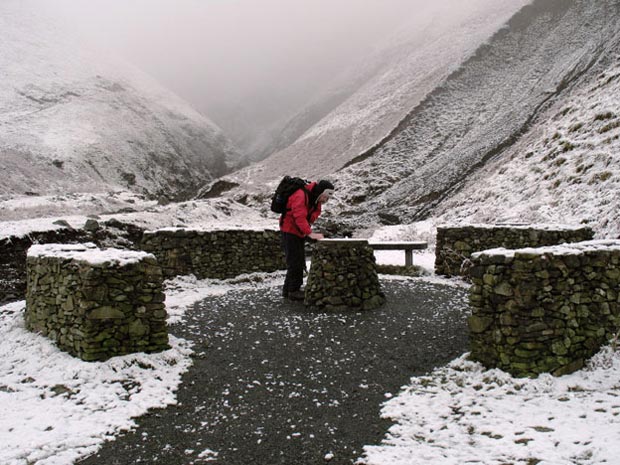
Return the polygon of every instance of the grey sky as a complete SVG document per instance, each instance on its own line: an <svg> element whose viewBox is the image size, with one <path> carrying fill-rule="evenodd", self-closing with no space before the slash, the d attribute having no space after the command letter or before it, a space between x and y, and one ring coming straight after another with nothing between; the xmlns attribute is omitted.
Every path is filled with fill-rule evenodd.
<svg viewBox="0 0 620 465"><path fill-rule="evenodd" d="M362 56L372 45L410 18L417 0L125 0L54 0L56 4L80 25L82 29L185 96L205 98L210 101L241 100L257 92L267 92L279 89L284 94L301 91L312 91L316 83Z"/></svg>
<svg viewBox="0 0 620 465"><path fill-rule="evenodd" d="M411 29L422 23L428 24L433 16L446 16L446 6L459 5L460 10L468 6L457 0L145 0L37 0L66 17L86 34L145 71L217 123L243 149L272 130L281 126L292 116L300 110L338 74L368 55L372 49L400 29Z"/></svg>

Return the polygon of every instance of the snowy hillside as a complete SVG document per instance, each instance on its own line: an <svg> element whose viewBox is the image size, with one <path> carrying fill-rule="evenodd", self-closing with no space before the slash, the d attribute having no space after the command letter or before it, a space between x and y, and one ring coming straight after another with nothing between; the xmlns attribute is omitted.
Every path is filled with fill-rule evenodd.
<svg viewBox="0 0 620 465"><path fill-rule="evenodd" d="M257 186L287 173L296 173L308 177L326 175L339 169L384 138L403 118L485 41L489 39L527 0L474 0L460 16L450 14L451 2L439 2L432 17L422 30L419 25L400 33L389 43L380 48L366 61L339 78L324 96L310 103L307 108L289 123L274 148L284 147L297 138L296 142L261 162L226 179Z"/></svg>
<svg viewBox="0 0 620 465"><path fill-rule="evenodd" d="M336 176L345 193L341 197L343 213L359 222L359 214L371 219L379 212L407 222L426 217L438 203L454 194L465 182L469 187L455 200L461 207L458 213L449 213L451 206L442 207L446 217L475 217L489 221L501 218L537 221L554 219L571 220L591 219L605 229L605 220L596 220L597 214L611 213L609 193L616 171L618 100L615 88L620 6L612 0L590 1L538 0L512 18L510 23L419 105L385 141ZM484 174L472 176L490 160L497 160ZM518 156L510 165L504 165L504 161ZM494 172L502 177L488 179Z"/></svg>
<svg viewBox="0 0 620 465"><path fill-rule="evenodd" d="M0 157L3 167L3 175L0 180L0 194L22 194L26 192L53 194L76 191L95 192L125 188L152 196L163 195L175 198L191 195L195 188L227 172L238 162L239 156L234 147L214 124L146 76L115 58L87 48L82 39L70 33L71 27L53 16L51 6L27 0L3 0L0 6L0 27L2 34L0 45Z"/></svg>
<svg viewBox="0 0 620 465"><path fill-rule="evenodd" d="M390 121L388 113L399 105L398 93L383 99L379 91L368 92L368 106L352 107L353 102L361 102L361 89L283 152L229 178L247 189L260 188L266 179L276 180L284 173L334 178L338 192L325 215L357 227L381 223L410 223L427 217L440 222L461 220L479 222L508 221L586 223L594 227L598 237L619 237L618 208L620 109L619 91L620 5L612 0L590 2L583 0L537 0L521 9L468 59L417 103L399 124L393 122L392 132L373 148L354 158L343 170L335 167L348 157L335 146L316 155L311 147L297 155L288 151L314 139L325 148L334 140L353 142L350 127L369 135L373 129L363 123ZM402 96L421 99L408 85L403 73ZM438 64L430 58L446 48L439 41L437 51L429 46L426 63ZM360 118L370 108L377 120ZM383 76L396 75L388 68Z"/></svg>
<svg viewBox="0 0 620 465"><path fill-rule="evenodd" d="M608 42L599 62L588 72L588 78L577 84L567 96L540 116L533 128L516 144L467 180L464 187L454 197L439 205L436 213L445 220L460 219L486 222L498 219L509 221L531 221L587 223L602 237L620 237L620 115L620 33L615 39Z"/></svg>

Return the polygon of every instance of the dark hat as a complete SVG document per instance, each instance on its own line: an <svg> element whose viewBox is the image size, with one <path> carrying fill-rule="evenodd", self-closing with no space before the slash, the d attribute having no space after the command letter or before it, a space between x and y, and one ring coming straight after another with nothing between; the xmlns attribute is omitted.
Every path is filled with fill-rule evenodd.
<svg viewBox="0 0 620 465"><path fill-rule="evenodd" d="M313 196L317 197L319 196L326 191L330 191L329 193L334 190L334 185L329 181L325 180L321 180L313 187L312 192Z"/></svg>

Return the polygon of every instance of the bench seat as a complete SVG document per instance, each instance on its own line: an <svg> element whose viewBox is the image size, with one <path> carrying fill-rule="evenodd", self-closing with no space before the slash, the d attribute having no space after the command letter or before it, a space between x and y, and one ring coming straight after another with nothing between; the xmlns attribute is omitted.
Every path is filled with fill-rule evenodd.
<svg viewBox="0 0 620 465"><path fill-rule="evenodd" d="M369 242L369 246L376 250L405 250L405 266L413 266L413 250L422 250L427 249L428 243L424 241L387 241L383 242Z"/></svg>

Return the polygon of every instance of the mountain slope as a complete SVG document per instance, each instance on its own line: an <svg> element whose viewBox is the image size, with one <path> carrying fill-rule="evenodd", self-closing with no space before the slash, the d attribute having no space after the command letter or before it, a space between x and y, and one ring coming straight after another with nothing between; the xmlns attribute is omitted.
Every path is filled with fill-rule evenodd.
<svg viewBox="0 0 620 465"><path fill-rule="evenodd" d="M341 198L344 216L366 216L369 221L380 212L391 214L403 221L410 221L428 216L436 204L453 194L465 180L491 159L496 157L531 130L537 117L553 103L565 98L569 90L593 68L599 59L610 52L605 44L618 32L618 15L620 6L612 0L592 2L573 0L538 0L511 18L507 27L498 32L489 43L483 46L439 87L432 92L384 141L337 175L344 194Z"/></svg>
<svg viewBox="0 0 620 465"><path fill-rule="evenodd" d="M599 237L616 238L620 236L620 129L620 31L606 42L599 61L571 89L565 96L541 115L522 139L468 179L457 193L437 207L435 213L440 221L462 220L472 222L513 221L575 223L584 223L593 227Z"/></svg>
<svg viewBox="0 0 620 465"><path fill-rule="evenodd" d="M112 57L90 50L57 19L46 14L40 3L30 1L4 0L0 6L0 28L4 37L0 45L0 159L3 165L3 175L0 181L0 194L30 192L46 194L70 191L104 191L113 188L128 188L151 196L164 195L181 198L191 195L197 188L215 177L227 173L240 160L237 151L217 127L178 98L138 71Z"/></svg>
<svg viewBox="0 0 620 465"><path fill-rule="evenodd" d="M476 0L468 3L467 11L455 15L450 13L453 3L442 1L432 20L424 29L413 29L379 50L364 63L339 79L323 98L313 102L296 118L291 121L277 147L289 144L294 137L298 137L296 141L277 153L227 179L247 186L260 186L287 173L294 173L310 178L328 175L341 168L385 137L397 124L448 76L457 69L462 61L474 53L480 44L489 39L527 0Z"/></svg>

